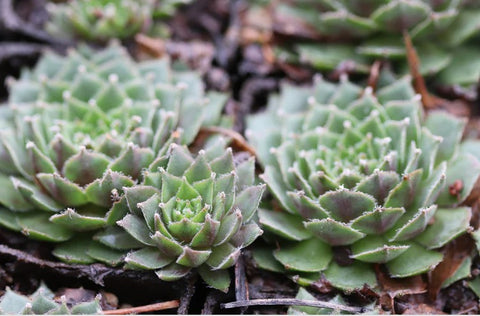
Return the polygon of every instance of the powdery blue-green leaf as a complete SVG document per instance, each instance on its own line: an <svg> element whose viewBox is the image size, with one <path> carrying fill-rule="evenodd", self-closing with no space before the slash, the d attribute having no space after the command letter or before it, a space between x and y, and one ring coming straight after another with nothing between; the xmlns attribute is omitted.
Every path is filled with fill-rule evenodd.
<svg viewBox="0 0 480 316"><path fill-rule="evenodd" d="M451 208L447 209L443 208L439 208L434 215L433 222L423 233L416 238L416 241L429 249L435 249L443 246L448 242L466 231L469 226L471 215L471 209L468 207L460 207L458 208Z"/></svg>
<svg viewBox="0 0 480 316"><path fill-rule="evenodd" d="M458 205L464 201L470 194L480 174L480 163L477 158L469 154L459 154L456 158L449 162L446 175L446 184L439 197L437 203L442 206L450 206ZM456 187L456 183L460 183L462 187L458 190L454 190L452 195L451 187Z"/></svg>
<svg viewBox="0 0 480 316"><path fill-rule="evenodd" d="M370 212L367 212L353 220L351 226L355 229L367 234L380 234L385 232L389 230L405 212L405 208L387 208L377 207L376 209Z"/></svg>
<svg viewBox="0 0 480 316"><path fill-rule="evenodd" d="M84 190L79 186L75 183L71 182L57 174L52 174L40 173L42 174L37 174L36 178L49 193L52 196L58 201L64 205L69 206L76 206L86 204L87 200L87 197Z"/></svg>
<svg viewBox="0 0 480 316"><path fill-rule="evenodd" d="M191 268L174 263L171 264L159 270L155 271L156 275L162 280L167 281L174 281L179 279L185 276L190 272Z"/></svg>
<svg viewBox="0 0 480 316"><path fill-rule="evenodd" d="M140 248L144 245L134 238L123 229L119 227L115 226L107 226L92 237L95 240L113 249L126 250Z"/></svg>
<svg viewBox="0 0 480 316"><path fill-rule="evenodd" d="M329 192L323 195L319 200L320 205L335 219L340 221L347 222L357 217L363 213L373 210L375 205L375 199L369 195L361 192L355 192L347 190L340 190L333 192Z"/></svg>
<svg viewBox="0 0 480 316"><path fill-rule="evenodd" d="M149 232L142 219L137 216L130 214L128 214L121 220L116 223L122 227L134 238L140 242L148 246L155 246L155 244L152 240Z"/></svg>
<svg viewBox="0 0 480 316"><path fill-rule="evenodd" d="M158 189L154 188L154 187L138 185L132 187L124 188L125 197L130 211L135 215L142 216L141 210L139 207L139 203L145 202L147 200L152 196L158 193Z"/></svg>
<svg viewBox="0 0 480 316"><path fill-rule="evenodd" d="M101 178L108 165L110 162L106 156L98 153L94 153L83 149L77 154L69 158L65 163L62 172L68 180L69 180L80 185L85 185L90 183L99 178Z"/></svg>
<svg viewBox="0 0 480 316"><path fill-rule="evenodd" d="M254 260L255 264L260 268L266 270L274 272L284 273L285 269L283 265L279 263L279 261L274 257L272 249L266 248L261 248L257 247L257 248L252 249L252 253Z"/></svg>
<svg viewBox="0 0 480 316"><path fill-rule="evenodd" d="M95 259L88 255L87 252L92 242L90 236L86 236L82 237L78 237L66 242L56 246L52 253L55 256L61 260L69 263L82 264L90 264L96 261Z"/></svg>
<svg viewBox="0 0 480 316"><path fill-rule="evenodd" d="M293 244L288 244L280 245L280 248L274 251L274 257L288 270L308 272L313 272L325 270L332 259L333 255L332 251L329 245L321 241L312 238Z"/></svg>
<svg viewBox="0 0 480 316"><path fill-rule="evenodd" d="M386 264L386 265L391 276L395 278L401 278L419 274L432 269L439 263L442 261L443 257L441 253L426 249L416 243L412 243L409 249L399 256Z"/></svg>
<svg viewBox="0 0 480 316"><path fill-rule="evenodd" d="M228 270L212 270L206 266L202 266L198 268L198 271L203 280L210 286L214 288L222 291L227 293L231 282L230 277Z"/></svg>
<svg viewBox="0 0 480 316"><path fill-rule="evenodd" d="M84 215L77 213L74 209L68 208L61 213L51 216L50 219L51 222L65 228L76 231L84 231L95 230L103 227L106 225L106 221L104 217L94 216L88 215Z"/></svg>
<svg viewBox="0 0 480 316"><path fill-rule="evenodd" d="M258 214L260 223L267 229L274 232L287 239L301 241L309 238L312 236L310 232L304 228L302 220L299 216L296 216L291 214L272 211L267 210L263 209L259 209Z"/></svg>
<svg viewBox="0 0 480 316"><path fill-rule="evenodd" d="M10 209L17 211L24 211L32 209L34 206L29 203L22 195L21 193L17 191L11 179L11 178L5 176L0 173L0 184L2 188L0 192L0 204L4 205Z"/></svg>
<svg viewBox="0 0 480 316"><path fill-rule="evenodd" d="M219 246L212 248L212 253L205 263L209 266L214 270L226 269L234 265L236 261L240 254L240 249L233 246L227 243L226 243Z"/></svg>
<svg viewBox="0 0 480 316"><path fill-rule="evenodd" d="M44 241L54 242L58 242L65 241L69 239L74 235L73 231L60 225L57 225L49 221L49 214L34 212L18 215L17 220L18 224L21 228L22 233L30 238L36 239Z"/></svg>
<svg viewBox="0 0 480 316"><path fill-rule="evenodd" d="M19 225L17 221L17 217L15 213L5 208L1 207L0 208L0 225L14 231L19 231L21 230L21 226Z"/></svg>
<svg viewBox="0 0 480 316"><path fill-rule="evenodd" d="M240 192L240 194L236 197L234 207L240 209L243 219L244 223L248 222L252 217L257 209L265 189L265 185L260 185L256 186L251 186Z"/></svg>
<svg viewBox="0 0 480 316"><path fill-rule="evenodd" d="M95 261L104 263L110 266L116 266L123 262L124 258L128 251L122 250L113 249L102 244L97 242L93 241L89 246L87 250L87 255L96 260Z"/></svg>
<svg viewBox="0 0 480 316"><path fill-rule="evenodd" d="M371 288L375 288L377 286L377 282L374 270L369 264L362 263L360 262L356 262L351 265L343 267L334 262L332 262L327 270L324 271L325 278L334 286L340 289L348 292L360 289L366 285Z"/></svg>
<svg viewBox="0 0 480 316"><path fill-rule="evenodd" d="M372 263L384 263L389 261L397 257L407 250L411 246L400 243L390 243L381 237L375 236L368 236L358 241L351 246L352 251L352 255L350 257L360 261Z"/></svg>
<svg viewBox="0 0 480 316"><path fill-rule="evenodd" d="M18 294L13 291L8 287L6 288L6 292L2 297L0 303L0 309L2 313L15 314L20 314L23 310L26 304L30 302L28 298L24 296Z"/></svg>
<svg viewBox="0 0 480 316"><path fill-rule="evenodd" d="M133 251L127 254L127 255L124 259L128 267L132 268L153 270L162 268L171 263L174 259L166 256L161 252L157 249L152 247L147 247L139 250Z"/></svg>
<svg viewBox="0 0 480 316"><path fill-rule="evenodd" d="M353 228L348 225L341 222L336 221L330 218L320 220L314 219L308 222L305 222L305 228L309 231L315 236L328 243L328 244L337 246L342 245L348 245L353 243L359 240L365 236L365 234Z"/></svg>

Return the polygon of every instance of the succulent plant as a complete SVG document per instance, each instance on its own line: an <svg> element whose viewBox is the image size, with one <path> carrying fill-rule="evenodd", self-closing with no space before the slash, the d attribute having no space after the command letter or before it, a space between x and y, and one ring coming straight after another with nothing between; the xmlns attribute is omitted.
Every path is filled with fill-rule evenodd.
<svg viewBox="0 0 480 316"><path fill-rule="evenodd" d="M470 85L477 82L480 75L479 48L478 43L480 19L480 8L476 1L448 0L435 1L427 0L338 0L302 1L280 1L272 4L274 25L274 31L289 35L300 35L314 40L314 44L307 41L299 41L294 45L277 46L275 50L278 58L288 62L309 64L320 70L332 70L344 62L347 68L355 72L367 72L373 59L388 59L395 62L402 69L407 69L405 59L406 53L402 36L403 31L407 31L411 36L420 58L420 72L425 75L434 75L436 83L445 84ZM262 6L256 5L254 10Z"/></svg>
<svg viewBox="0 0 480 316"><path fill-rule="evenodd" d="M102 51L94 52L86 49L71 51L66 58L48 52L38 63L33 71L24 72L18 81L10 82L10 95L7 107L2 109L4 123L0 128L0 225L22 232L30 237L53 242L62 242L70 239L75 235L85 241L90 241L92 232L101 228L113 225L125 215L121 206L124 189L144 181L144 169L156 170L171 143L191 144L202 124L215 124L220 122L225 96L217 93L205 94L201 79L196 73L171 71L168 59L135 63L124 50L115 44ZM60 248L55 254L68 261L87 263L99 258L99 245L89 253L93 258L87 259L81 242L76 240L71 243L79 257L68 252L69 247ZM119 263L121 253L111 253L112 257L107 262Z"/></svg>
<svg viewBox="0 0 480 316"><path fill-rule="evenodd" d="M458 207L468 196L480 173L480 163L472 154L460 150L460 141L465 121L443 112L432 112L425 118L420 101L411 87L410 78L406 77L382 88L374 95L371 88L362 89L343 78L339 84L328 83L322 79L317 80L313 88L284 85L281 94L271 99L265 112L249 117L247 135L257 151L260 163L266 168L262 177L281 206L281 211L259 209L259 222L278 239L278 249L273 252L257 252L260 265L276 271L315 273L309 277L317 278L320 270L334 286L347 290L360 287L365 283L376 284L375 275L371 269L371 264L384 263L392 277L401 278L419 274L434 268L442 259L442 253L432 250L441 247L467 229L471 215L470 207ZM344 253L344 261L334 254Z"/></svg>
<svg viewBox="0 0 480 316"><path fill-rule="evenodd" d="M186 275L192 268L196 268L203 279L212 287L226 291L230 283L229 273L226 269L235 263L242 249L252 243L262 232L258 226L252 219L255 214L265 186L261 185L254 185L254 159L252 158L235 165L231 149L225 149L225 141L220 139L194 157L186 147L171 143L168 154L157 164L155 169L146 173L142 185L125 189L125 205L128 209L128 214L117 223L141 245L140 249L130 252L125 259L129 268L156 270L159 279L170 281L178 279Z"/></svg>
<svg viewBox="0 0 480 316"><path fill-rule="evenodd" d="M16 315L20 314L29 315L33 314L42 315L46 314L53 315L87 314L100 314L103 312L99 302L101 297L97 296L93 301L80 303L73 306L67 303L67 300L65 296L61 297L59 303L54 297L54 293L43 284L31 295L27 296L16 293L7 287L4 295L0 299L0 312L3 314L11 314Z"/></svg>
<svg viewBox="0 0 480 316"><path fill-rule="evenodd" d="M47 8L51 16L50 20L46 26L46 30L53 35L63 38L71 38L76 37L88 40L105 41L114 38L122 39L131 37L141 31L151 31L159 26L154 21L163 19L172 15L180 4L188 3L191 0L144 0L140 1L128 0L115 1L109 0L78 0L57 4L49 3Z"/></svg>

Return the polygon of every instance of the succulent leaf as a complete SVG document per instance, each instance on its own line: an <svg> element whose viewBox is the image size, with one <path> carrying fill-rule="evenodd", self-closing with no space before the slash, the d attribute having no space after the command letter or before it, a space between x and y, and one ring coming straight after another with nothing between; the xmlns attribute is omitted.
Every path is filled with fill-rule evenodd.
<svg viewBox="0 0 480 316"><path fill-rule="evenodd" d="M249 140L256 149L265 171L262 177L282 208L277 210L259 209L258 216L261 227L280 238L276 243L283 246L273 252L273 257L259 256L261 265L273 271L285 271L272 264L274 259L287 270L315 272L323 271L326 276L334 279L334 285L346 290L352 290L354 286L341 281L337 269L372 269L371 263L385 264L394 277L405 277L431 270L442 258L441 254L433 251L466 231L471 215L469 208L457 207L469 194L478 178L478 161L471 153L478 153L475 142L461 149L460 139L465 123L445 113L432 113L425 117L421 105L415 96L408 77L379 87L375 96L369 88L364 90L344 79L336 85L318 79L312 88L285 86L280 94L271 99L264 113L251 115L247 120ZM354 263L341 268L332 259L332 247L345 247ZM464 185L452 196L452 187L459 181ZM363 286L362 276L355 276L355 286ZM262 149L271 145L272 138L276 138L275 145L267 150ZM417 254L418 262L409 264ZM366 283L375 285L374 277ZM319 259L309 263L312 256Z"/></svg>
<svg viewBox="0 0 480 316"><path fill-rule="evenodd" d="M61 297L61 302L54 301L54 293L42 282L41 286L32 294L28 296L16 293L7 287L5 294L0 299L0 311L4 314L36 314L40 315L53 314L102 314L102 309L100 305L100 294L91 301L81 303L67 306L65 296Z"/></svg>
<svg viewBox="0 0 480 316"><path fill-rule="evenodd" d="M85 231L97 232L108 227L108 233L98 235L104 245L112 246L114 251L104 249L104 258L113 263L116 251L140 244L125 232L121 235L111 229L131 211L135 219L127 218L121 222L133 234L141 235L131 222L135 220L142 222L147 213L138 205L159 192L162 185L159 169L181 168L182 160L166 159L171 144L188 145L194 139L203 124L218 124L226 97L221 94L213 95L211 105L199 75L188 71L173 71L167 59L136 63L119 44L112 43L100 52L85 47L69 51L65 57L47 53L33 70L24 72L21 78L11 85L8 103L4 110L0 130L0 183L3 189L0 195L0 205L12 211L11 216L4 216L1 225L43 240L61 242ZM199 174L192 183L184 182L180 196L185 197L188 193L200 195L212 204L214 180L196 181L203 176ZM177 156L183 155L189 159L193 159L184 147L178 146ZM150 229L154 229L154 213L149 218ZM147 232L142 241L153 244ZM90 6L85 0L73 6ZM188 176L199 173L196 168L191 170ZM169 196L177 195L176 186ZM235 199L230 193L228 203ZM102 1L95 1L94 7ZM132 4L138 8L144 5ZM122 242L115 247L114 242ZM61 258L68 261L67 256Z"/></svg>
<svg viewBox="0 0 480 316"><path fill-rule="evenodd" d="M292 45L277 44L273 46L275 57L284 63L308 65L322 71L331 71L341 67L348 67L349 72L367 74L372 63L379 59L387 59L405 73L408 73L407 56L402 34L409 35L418 54L421 75L431 76L436 83L472 87L478 79L480 72L480 64L478 60L478 26L480 22L479 7L471 1L451 1L405 0L381 1L344 0L322 1L281 0L270 6L265 2L255 1L251 3L246 19L248 26L263 33L267 32L295 37L297 41ZM275 30L259 24L255 15L258 11L272 19ZM298 25L293 29L285 25Z"/></svg>
<svg viewBox="0 0 480 316"><path fill-rule="evenodd" d="M164 167L158 168L162 180L132 186L124 189L128 214L117 223L134 239L144 245L139 249L131 252L126 256L127 267L139 269L155 269L158 276L164 280L173 280L183 277L193 268L197 268L208 284L223 291L228 288L229 280L228 273L224 270L234 265L242 249L252 243L263 232L253 220L265 187L249 183L239 186L233 157L231 149L225 149L225 141L220 139L201 151L194 157L186 147L175 144L171 144L164 157ZM242 165L243 172L253 172L254 164ZM102 234L97 236L105 241L114 237L117 233L113 236ZM112 243L114 239L106 241Z"/></svg>
<svg viewBox="0 0 480 316"><path fill-rule="evenodd" d="M168 34L168 31L163 24L165 19L173 14L178 6L189 2L189 0L176 1L176 0L159 1L155 0L138 2L130 0L114 1L100 1L102 0L88 1L83 0L71 3L53 3L46 7L50 14L50 20L45 29L54 36L67 39L74 38L81 38L101 42L109 39L116 38L124 39L129 38L141 31L148 32L158 36Z"/></svg>
<svg viewBox="0 0 480 316"><path fill-rule="evenodd" d="M298 243L294 245L286 245L275 251L274 256L287 270L291 270L309 272L321 271L327 268L333 256L330 247L326 244L312 238Z"/></svg>

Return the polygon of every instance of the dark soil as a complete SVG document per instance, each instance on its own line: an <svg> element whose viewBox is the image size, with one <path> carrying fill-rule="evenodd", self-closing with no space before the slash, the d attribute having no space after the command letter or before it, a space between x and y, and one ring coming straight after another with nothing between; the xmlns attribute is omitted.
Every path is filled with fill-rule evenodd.
<svg viewBox="0 0 480 316"><path fill-rule="evenodd" d="M258 306L230 309L223 309L221 304L238 300L282 298L294 298L299 286L283 275L267 272L256 268L247 249L232 272L233 283L228 294L208 288L194 273L181 281L170 283L160 281L153 272L127 271L98 264L88 266L76 265L69 266L59 262L50 254L53 245L30 240L20 234L0 230L0 289L10 288L25 293L33 292L43 280L52 290L82 287L97 293L103 291L112 293L119 301L118 306L106 306L111 309L126 305L138 306L176 299L180 300L179 314L239 313L282 314L287 312L286 306ZM245 128L244 119L247 114L261 110L265 105L270 94L277 91L281 81L286 80L302 83L310 82L314 73L312 69L274 62L269 56L267 44L243 40L241 34L244 29L243 16L248 4L246 0L198 0L180 10L169 22L173 39L166 41L158 40L161 50L138 38L124 42L130 50L138 59L146 55L157 56L165 53L190 65L203 73L208 89L233 92L226 109L227 113L235 115L235 131L243 133ZM18 77L22 68L34 65L41 51L48 48L62 53L70 43L61 42L42 31L42 26L48 18L45 8L46 0L0 0L0 102L6 100L8 94L5 82L7 77ZM440 291L434 299L424 291L406 291L404 295L389 299L385 293L375 293L367 288L344 297L348 303L354 306L362 306L374 301L380 302L382 311L397 313L459 313L480 314L478 299L463 281L459 281ZM436 92L448 101L457 100L470 116L478 115L480 111L480 93L471 93L445 86ZM320 300L329 300L338 293L326 283L319 282L308 290ZM468 132L472 135L480 135L480 125L477 118L471 120ZM342 73L348 73L348 68L336 70L326 77L336 81ZM283 35L280 29L274 40L287 41L294 40ZM415 286L430 281L426 277L412 281ZM480 261L477 257L472 268L480 272ZM337 257L346 257L341 249L337 249ZM449 106L447 110L458 111L459 107ZM475 213L473 218L478 218L477 207ZM477 223L471 225L478 228Z"/></svg>

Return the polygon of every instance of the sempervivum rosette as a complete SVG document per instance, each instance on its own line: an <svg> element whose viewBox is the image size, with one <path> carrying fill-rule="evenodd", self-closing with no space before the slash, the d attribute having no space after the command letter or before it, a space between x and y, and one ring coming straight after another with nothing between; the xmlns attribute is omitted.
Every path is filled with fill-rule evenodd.
<svg viewBox="0 0 480 316"><path fill-rule="evenodd" d="M1 214L0 221L3 226L23 232L31 237L56 242L68 240L77 232L92 231L115 223L125 214L119 214L117 205L120 201L124 189L144 180L142 170L154 168L171 143L190 144L203 124L211 124L219 121L225 98L224 94L205 94L201 78L194 72L173 72L167 59L135 63L119 45L112 45L102 51L94 52L84 48L78 51L70 51L66 57L46 53L32 71L24 72L19 80L10 83L10 98L2 113L5 123L0 128L0 181L2 188L0 195ZM75 256L69 255L62 258L75 260Z"/></svg>
<svg viewBox="0 0 480 316"><path fill-rule="evenodd" d="M266 229L280 237L279 248L273 252L273 257L264 252L257 257L260 264L279 271L279 261L286 270L296 272L316 272L323 271L328 280L337 287L348 289L375 283L375 277L370 267L372 263L384 263L392 277L405 277L422 273L436 266L442 259L442 254L433 250L444 245L467 229L471 213L469 207L457 207L469 194L480 172L480 164L474 156L458 151L465 122L446 113L440 112L431 113L425 118L419 98L415 97L408 77L382 88L374 96L370 88L364 90L344 79L339 85L319 80L312 89L284 85L281 95L272 98L265 113L250 117L248 135L258 152L260 162L265 166L264 181L281 204L283 211L259 210L260 222ZM332 253L346 253L347 262L341 262ZM448 189L455 183L462 183L461 189L455 192Z"/></svg>
<svg viewBox="0 0 480 316"><path fill-rule="evenodd" d="M192 268L196 268L204 280L213 287L227 291L230 281L227 269L235 263L242 249L252 243L262 232L253 219L264 190L264 185L254 185L254 159L252 158L235 165L231 149L225 149L225 142L221 139L201 152L194 158L186 147L172 144L168 153L157 166L157 170L146 173L144 184L126 189L125 197L128 214L118 224L141 245L140 249L129 253L125 259L130 268L155 270L160 279L168 281L179 279L187 274Z"/></svg>
<svg viewBox="0 0 480 316"><path fill-rule="evenodd" d="M0 312L5 315L69 315L73 314L77 315L81 314L98 315L102 315L102 307L100 303L101 298L102 298L100 294L93 299L89 299L88 301L78 303L76 300L68 300L66 296L62 295L59 300L55 297L55 293L53 292L42 282L40 286L35 292L28 296L15 292L8 287L6 287L6 291L0 299Z"/></svg>
<svg viewBox="0 0 480 316"><path fill-rule="evenodd" d="M369 71L369 65L378 59L386 59L406 70L406 51L403 40L403 32L408 32L419 55L420 61L419 71L426 76L430 76L438 84L470 86L477 82L480 72L480 62L478 62L478 28L480 13L478 1L451 0L332 0L325 1L308 0L281 0L273 3L269 1L250 1L251 8L247 14L250 18L252 26L262 32L272 32L296 37L296 41L289 41L287 45L274 45L275 55L283 62L307 64L317 69L330 71L338 67L345 67L354 72L365 73ZM274 21L275 29L265 30L265 23L258 23L258 10L263 10L262 14L269 14ZM314 40L309 42L303 41L305 37Z"/></svg>
<svg viewBox="0 0 480 316"><path fill-rule="evenodd" d="M130 0L77 0L59 3L49 2L46 7L50 15L50 20L46 23L45 28L49 33L57 38L73 39L78 38L93 41L104 42L110 39L116 38L121 39L127 39L132 37L139 32L149 32L155 35L164 35L168 34L165 24L166 20L174 14L178 6L185 4L192 0L144 0L140 1Z"/></svg>

